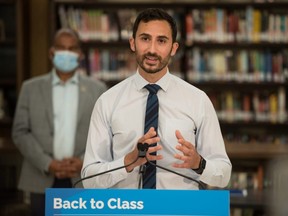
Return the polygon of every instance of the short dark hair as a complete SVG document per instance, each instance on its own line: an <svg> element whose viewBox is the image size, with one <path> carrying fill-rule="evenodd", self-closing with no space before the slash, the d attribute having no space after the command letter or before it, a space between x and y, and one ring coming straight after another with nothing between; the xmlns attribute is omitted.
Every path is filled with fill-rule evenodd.
<svg viewBox="0 0 288 216"><path fill-rule="evenodd" d="M150 21L157 20L164 20L168 22L171 28L173 42L177 41L176 40L177 34L177 26L175 21L167 12L162 9L156 8L149 8L140 12L137 17L134 23L133 28L133 37L135 40L136 33L138 29L138 27L141 21L142 21L146 23Z"/></svg>

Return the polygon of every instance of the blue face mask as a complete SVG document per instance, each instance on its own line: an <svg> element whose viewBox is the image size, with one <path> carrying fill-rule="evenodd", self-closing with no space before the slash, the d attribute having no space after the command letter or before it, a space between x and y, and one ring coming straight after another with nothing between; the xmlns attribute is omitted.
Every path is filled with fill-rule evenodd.
<svg viewBox="0 0 288 216"><path fill-rule="evenodd" d="M69 73L75 70L79 65L78 58L79 58L79 54L69 51L55 51L55 53L53 59L53 63L57 70L58 70L64 73Z"/></svg>

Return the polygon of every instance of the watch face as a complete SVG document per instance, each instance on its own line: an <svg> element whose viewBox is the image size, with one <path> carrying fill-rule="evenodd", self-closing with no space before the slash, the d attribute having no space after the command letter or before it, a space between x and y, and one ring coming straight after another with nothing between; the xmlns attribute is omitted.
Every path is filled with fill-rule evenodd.
<svg viewBox="0 0 288 216"><path fill-rule="evenodd" d="M203 170L205 169L206 165L206 161L203 157L201 160L201 166Z"/></svg>
<svg viewBox="0 0 288 216"><path fill-rule="evenodd" d="M202 174L206 166L206 161L201 155L200 165L199 163L199 168L197 169L192 169L198 174Z"/></svg>

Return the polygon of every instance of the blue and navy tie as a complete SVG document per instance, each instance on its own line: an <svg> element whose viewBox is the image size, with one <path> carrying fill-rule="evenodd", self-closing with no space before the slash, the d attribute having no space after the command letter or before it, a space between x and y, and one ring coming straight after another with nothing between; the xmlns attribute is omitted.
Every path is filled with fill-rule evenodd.
<svg viewBox="0 0 288 216"><path fill-rule="evenodd" d="M157 93L160 88L161 87L156 84L149 84L144 87L149 91L146 108L145 121L144 133L148 133L147 132L151 127L155 127L154 128L157 133L158 123L158 117L159 105L158 100ZM156 167L148 163L146 163L146 170L143 176L143 188L150 189L155 189L156 187ZM157 144L158 143L154 143L149 146L156 146ZM156 155L156 151L155 153L151 153L155 155ZM157 162L155 161L151 161L155 163Z"/></svg>

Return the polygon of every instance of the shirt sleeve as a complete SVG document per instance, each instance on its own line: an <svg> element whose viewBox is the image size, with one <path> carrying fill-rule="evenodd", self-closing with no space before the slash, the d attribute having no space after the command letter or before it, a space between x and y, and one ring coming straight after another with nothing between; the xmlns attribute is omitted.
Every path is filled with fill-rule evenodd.
<svg viewBox="0 0 288 216"><path fill-rule="evenodd" d="M90 123L83 166L81 174L82 178L88 178L83 180L83 184L84 188L109 188L113 186L127 177L127 173L124 167L124 156L116 160L114 160L112 152L112 135L110 129L108 114L109 110L103 103L100 97L97 101L93 110L91 118ZM88 176L96 176L90 178Z"/></svg>
<svg viewBox="0 0 288 216"><path fill-rule="evenodd" d="M204 94L205 96L203 99L203 110L204 112L201 119L200 126L198 129L196 136L197 142L197 148L198 152L206 161L206 166L203 172L200 177L201 181L211 186L225 188L229 182L231 174L232 166L225 149L225 146L218 119L214 108L210 100L206 94Z"/></svg>

